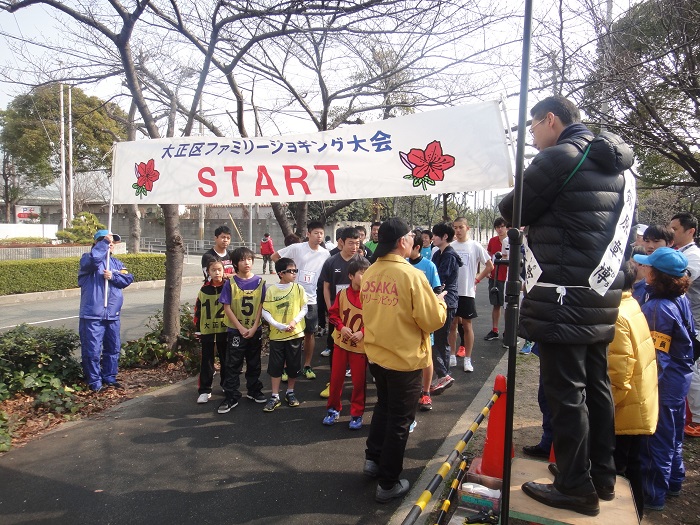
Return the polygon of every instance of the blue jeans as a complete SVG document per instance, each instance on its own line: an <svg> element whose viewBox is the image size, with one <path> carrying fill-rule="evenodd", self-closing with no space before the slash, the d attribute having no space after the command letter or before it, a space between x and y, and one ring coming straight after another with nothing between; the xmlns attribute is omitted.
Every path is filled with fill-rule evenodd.
<svg viewBox="0 0 700 525"><path fill-rule="evenodd" d="M456 312L456 308L447 308L447 316L445 324L440 328L434 332L434 342L432 355L432 359L435 371L438 378L442 378L449 374L450 362L450 347L448 343L448 336L450 328Z"/></svg>

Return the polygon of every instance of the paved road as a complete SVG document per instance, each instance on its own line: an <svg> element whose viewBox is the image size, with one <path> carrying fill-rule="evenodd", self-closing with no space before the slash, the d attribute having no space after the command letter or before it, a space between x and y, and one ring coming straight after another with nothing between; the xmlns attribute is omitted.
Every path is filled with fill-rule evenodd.
<svg viewBox="0 0 700 525"><path fill-rule="evenodd" d="M78 316L80 300L79 289L64 292L65 297L52 297L46 298L46 294L29 294L30 300L9 304L12 297L0 298L0 331L8 330L22 323L26 323L41 327L64 327L78 331ZM163 286L152 287L150 283L135 283L124 290L124 304L121 315L121 331L122 341L132 340L143 336L147 330L146 323L149 317L163 309ZM189 303L193 307L201 284L199 264L184 265L181 295L181 303ZM260 273L262 269L262 262L257 260L253 270ZM275 275L266 275L266 280L276 279Z"/></svg>
<svg viewBox="0 0 700 525"><path fill-rule="evenodd" d="M376 394L373 384L368 384L366 426L360 431L349 431L347 405L339 423L329 428L321 425L326 403L318 395L328 378L328 360L317 355L314 362L319 377L316 381L299 380L297 392L302 404L298 409L283 407L270 414L263 413L260 405L245 399L228 415L216 415L216 408L222 398L219 389L207 405L196 405L196 381L191 379L130 402L96 418L67 425L0 457L0 523L143 524L203 523L268 524L386 524L402 502L380 505L373 500L376 483L362 476L365 441ZM455 370L456 384L434 400L435 410L417 415L418 425L407 446L404 475L414 484L484 384L491 386L489 377L505 351L499 341L485 342L481 339L491 326L486 289L482 287L477 298L477 306L482 315L475 323L477 342L474 358L475 372L468 374ZM269 389L269 379L263 374L263 382ZM467 430L469 419L458 435Z"/></svg>

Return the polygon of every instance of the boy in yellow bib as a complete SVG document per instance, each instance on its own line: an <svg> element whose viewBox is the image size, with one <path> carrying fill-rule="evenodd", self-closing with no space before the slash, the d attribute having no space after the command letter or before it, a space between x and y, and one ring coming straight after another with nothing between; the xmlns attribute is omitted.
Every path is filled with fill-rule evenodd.
<svg viewBox="0 0 700 525"><path fill-rule="evenodd" d="M220 414L224 414L236 407L241 396L240 388L240 376L244 361L246 365L245 375L247 392L246 397L257 403L264 403L268 400L262 392L263 385L260 380L261 368L262 331L260 320L262 301L265 291L265 283L261 277L253 274L252 268L255 255L249 248L239 247L232 252L231 259L235 274L225 282L218 301L223 305L228 333L226 358L223 387L226 397L216 411Z"/></svg>
<svg viewBox="0 0 700 525"><path fill-rule="evenodd" d="M262 316L270 324L270 352L267 371L271 378L272 395L263 409L266 412L271 412L281 405L279 394L282 373L286 363L288 378L288 387L284 399L290 407L298 407L300 403L294 393L294 385L302 367L302 346L305 325L304 318L307 312L307 300L305 290L295 281L298 273L296 265L292 259L282 257L275 262L275 269L280 279L280 283L266 287L264 298Z"/></svg>

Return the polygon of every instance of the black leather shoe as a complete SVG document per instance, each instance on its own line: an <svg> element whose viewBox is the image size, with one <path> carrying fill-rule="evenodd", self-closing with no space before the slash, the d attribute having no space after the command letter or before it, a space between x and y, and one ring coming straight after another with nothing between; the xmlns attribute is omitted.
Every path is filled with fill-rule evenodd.
<svg viewBox="0 0 700 525"><path fill-rule="evenodd" d="M527 482L522 485L522 489L525 494L539 502L551 507L566 509L583 514L591 516L596 516L600 513L599 498L595 492L584 496L574 496L566 495L560 492L551 484L543 484L532 482Z"/></svg>
<svg viewBox="0 0 700 525"><path fill-rule="evenodd" d="M599 498L600 499L606 501L611 501L615 499L615 495L614 486L608 486L598 485L594 483L595 490Z"/></svg>
<svg viewBox="0 0 700 525"><path fill-rule="evenodd" d="M607 501L611 501L615 499L614 485L610 486L596 484L595 481L593 483L596 493L601 500ZM549 463L548 468L549 472L556 477L559 473L559 469L555 463Z"/></svg>
<svg viewBox="0 0 700 525"><path fill-rule="evenodd" d="M550 449L544 450L539 444L532 446L523 446L523 453L529 456L548 459L550 454Z"/></svg>

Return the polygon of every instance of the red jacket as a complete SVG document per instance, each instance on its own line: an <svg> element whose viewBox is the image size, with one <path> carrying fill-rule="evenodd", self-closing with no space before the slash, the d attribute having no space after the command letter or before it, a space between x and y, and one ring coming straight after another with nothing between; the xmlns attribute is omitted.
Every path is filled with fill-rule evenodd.
<svg viewBox="0 0 700 525"><path fill-rule="evenodd" d="M492 258L496 252L502 252L502 242L498 236L493 236L489 241L487 247L487 251ZM506 281L507 279L508 265L495 265L494 269L488 278L493 279L497 271L497 281Z"/></svg>
<svg viewBox="0 0 700 525"><path fill-rule="evenodd" d="M268 236L267 240L261 240L260 247L261 252L259 252L263 255L272 255L274 252L273 242L270 236L269 238Z"/></svg>

